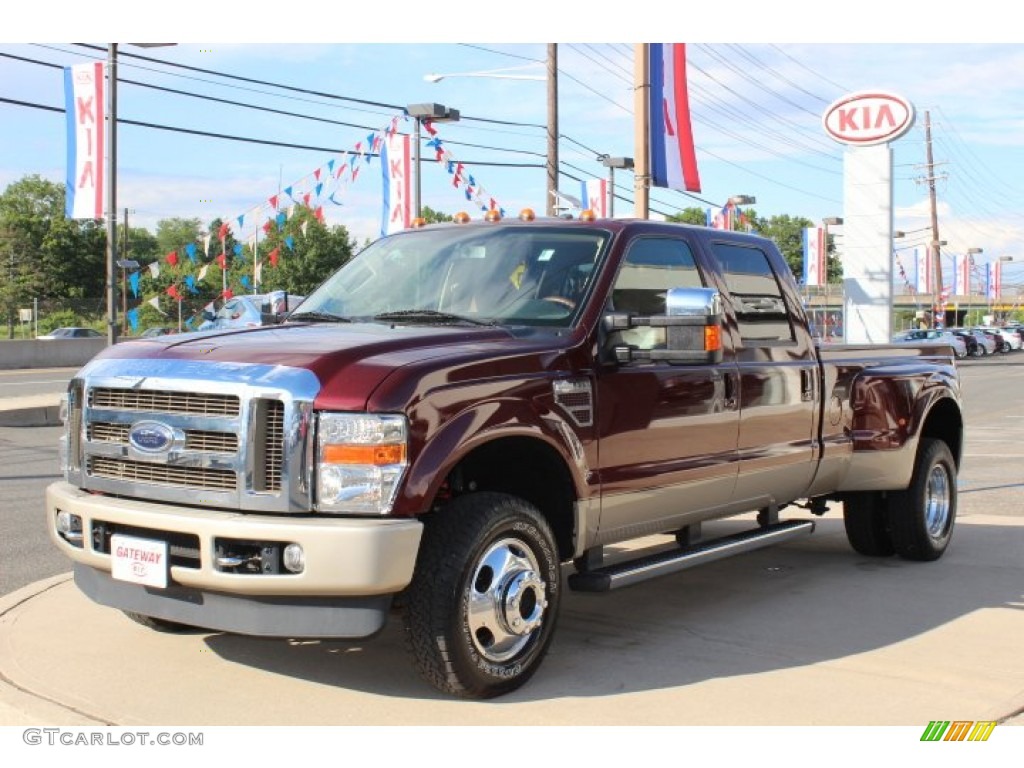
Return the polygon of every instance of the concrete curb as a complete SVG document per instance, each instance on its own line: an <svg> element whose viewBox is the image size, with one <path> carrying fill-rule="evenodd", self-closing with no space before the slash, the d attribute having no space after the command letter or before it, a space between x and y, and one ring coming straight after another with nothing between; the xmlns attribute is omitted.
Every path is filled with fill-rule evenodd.
<svg viewBox="0 0 1024 768"><path fill-rule="evenodd" d="M98 726L107 724L33 692L12 682L4 670L0 668L0 726L51 726L55 724L74 726ZM0 598L0 623L6 623L20 607L46 592L71 580L71 573L65 573L33 583Z"/></svg>
<svg viewBox="0 0 1024 768"><path fill-rule="evenodd" d="M26 397L10 398L0 401L0 427L34 427L57 426L61 424L60 415L60 395L40 395Z"/></svg>

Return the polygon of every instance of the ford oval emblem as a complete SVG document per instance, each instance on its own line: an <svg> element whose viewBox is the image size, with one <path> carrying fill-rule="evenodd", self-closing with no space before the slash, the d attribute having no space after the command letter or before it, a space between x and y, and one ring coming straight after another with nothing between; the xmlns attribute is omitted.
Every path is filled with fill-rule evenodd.
<svg viewBox="0 0 1024 768"><path fill-rule="evenodd" d="M171 446L174 440L174 432L172 428L162 423L153 421L145 421L134 424L129 431L128 440L131 446L139 451L147 453L159 453L167 451Z"/></svg>

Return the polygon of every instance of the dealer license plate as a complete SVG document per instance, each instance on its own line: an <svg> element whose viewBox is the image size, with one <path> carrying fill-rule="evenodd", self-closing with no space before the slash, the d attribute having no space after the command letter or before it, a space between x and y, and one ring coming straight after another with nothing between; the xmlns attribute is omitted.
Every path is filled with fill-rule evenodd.
<svg viewBox="0 0 1024 768"><path fill-rule="evenodd" d="M112 578L153 587L166 588L168 583L168 547L167 542L114 534L111 539Z"/></svg>

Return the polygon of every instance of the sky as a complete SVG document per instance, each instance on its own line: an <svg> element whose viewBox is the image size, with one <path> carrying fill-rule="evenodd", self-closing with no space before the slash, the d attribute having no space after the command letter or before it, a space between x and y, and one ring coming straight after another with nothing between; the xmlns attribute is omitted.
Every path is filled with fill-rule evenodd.
<svg viewBox="0 0 1024 768"><path fill-rule="evenodd" d="M237 13L185 0L156 26L62 4L58 20L16 22L0 31L0 188L32 173L63 184L67 154L62 67L106 58L106 42L74 44L62 40L192 40L157 49L119 43L118 217L153 231L161 218L244 219L246 228L267 217L274 195L285 205L327 180L319 200L329 223L344 224L360 243L380 235L382 188L379 160L358 159L359 176L332 184L327 175L372 134L394 125L402 132L413 128L401 110L410 103L437 102L461 111L461 121L437 126L444 147L508 214L545 207L546 98L543 35L558 43L560 190L578 198L582 179L607 176L597 155L634 157L633 46L656 35L687 43L689 90L701 192L688 194L658 188L650 193L652 218L690 207L719 209L731 195L753 195L758 216L802 216L814 222L843 214L843 147L825 136L820 117L831 102L853 91L881 89L905 96L917 110L914 128L893 144L895 228L908 233L896 246L909 270L908 251L931 239L924 122L931 122L938 221L949 270L953 254L980 247L979 264L1007 256L1003 288L1024 283L1024 44L1002 39L981 1L965 12L898 10L873 0L858 4L859 14L824 11L816 3L732 4L733 17L683 10L663 24L665 4L634 2L611 22L594 11L529 2L501 11L464 2L390 5L386 14L313 2L295 11ZM446 213L482 214L425 146L422 168L423 204ZM616 215L633 215L632 173L616 172ZM433 72L449 75L433 84L424 78ZM842 249L842 227L830 229Z"/></svg>

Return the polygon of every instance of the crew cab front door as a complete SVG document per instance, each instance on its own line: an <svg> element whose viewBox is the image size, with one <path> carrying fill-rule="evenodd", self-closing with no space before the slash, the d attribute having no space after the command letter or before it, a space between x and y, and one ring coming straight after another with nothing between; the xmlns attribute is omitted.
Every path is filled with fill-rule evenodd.
<svg viewBox="0 0 1024 768"><path fill-rule="evenodd" d="M657 361L639 361L603 367L596 376L600 475L602 488L602 508L598 534L599 544L682 527L723 509L731 502L737 471L738 412L733 401L737 377L731 350L726 350L724 362L712 365L675 365ZM685 240L665 237L638 237L628 247L607 304L609 310L631 312L643 316L665 314L665 292L672 287L697 287L709 285L697 265L690 246ZM640 328L613 333L604 345L629 345L637 349L653 349L664 344L664 329Z"/></svg>

